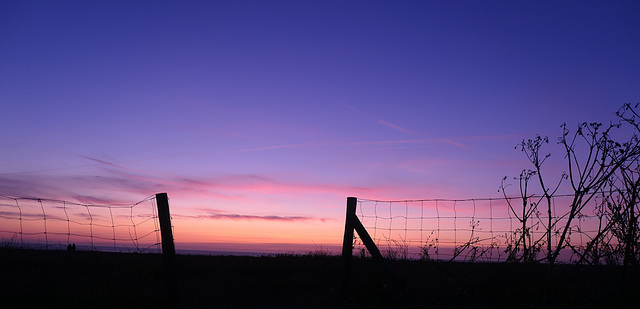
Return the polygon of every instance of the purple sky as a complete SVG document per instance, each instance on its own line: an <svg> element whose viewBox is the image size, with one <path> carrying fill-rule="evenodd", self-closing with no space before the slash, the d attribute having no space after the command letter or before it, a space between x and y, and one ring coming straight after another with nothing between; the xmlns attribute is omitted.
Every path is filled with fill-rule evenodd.
<svg viewBox="0 0 640 309"><path fill-rule="evenodd" d="M296 242L280 235L297 234L300 242L340 242L346 196L385 199L496 197L502 176L514 176L529 165L514 145L539 133L555 140L564 121L573 129L578 122L611 121L622 103L640 101L640 4L636 1L413 1L397 2L357 1L3 1L0 5L0 140L0 193L88 202L112 200L134 202L154 193L166 192L170 195L177 241L221 241L201 231L226 228L230 242L242 235L228 226L243 226L253 241ZM547 148L557 156L548 166L559 175L563 158L553 143ZM260 241L251 237L274 234Z"/></svg>

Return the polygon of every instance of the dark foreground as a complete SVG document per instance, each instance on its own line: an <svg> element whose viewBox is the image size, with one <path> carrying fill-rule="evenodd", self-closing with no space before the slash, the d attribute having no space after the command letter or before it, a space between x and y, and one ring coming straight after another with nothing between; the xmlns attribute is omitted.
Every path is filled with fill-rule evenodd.
<svg viewBox="0 0 640 309"><path fill-rule="evenodd" d="M341 262L339 257L315 256L240 257L236 256L176 256L175 263L177 289L170 289L163 256L150 254L48 251L0 249L0 296L3 308L61 307L66 308L90 307L95 308L170 308L175 295L181 308L542 308L546 289L546 308L629 308L634 306L640 292L640 276L637 270L625 270L621 267L591 267L571 265L559 265L553 268L548 282L546 278L547 265L497 264L473 264L413 261L395 261L388 265L395 277L386 285L378 268L371 260L353 259L349 287L346 293L340 293Z"/></svg>

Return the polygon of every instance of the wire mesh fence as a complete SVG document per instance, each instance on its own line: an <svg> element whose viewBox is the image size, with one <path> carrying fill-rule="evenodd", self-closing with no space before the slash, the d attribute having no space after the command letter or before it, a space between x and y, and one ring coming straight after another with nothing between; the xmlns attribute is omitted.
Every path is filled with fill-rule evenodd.
<svg viewBox="0 0 640 309"><path fill-rule="evenodd" d="M540 197L532 196L525 198L520 197L500 198L399 200L390 201L363 199L358 199L357 215L384 256L393 259L400 258L438 260L499 262L521 256L524 250L528 251L533 260L543 261L559 244L563 228L567 224L568 236L563 243L568 244L558 257L558 261L570 262L578 259L584 251L588 243L596 239L607 239L608 245L615 245L616 239L609 233L603 234L603 227L607 225L609 218L602 211L603 200L598 197L570 222L567 213L573 198L572 194L552 197L550 206L542 205ZM356 255L368 255L361 240L356 237L353 242Z"/></svg>
<svg viewBox="0 0 640 309"><path fill-rule="evenodd" d="M155 196L150 196L138 202L129 204L96 205L76 203L62 200L15 196L0 194L0 245L6 247L49 249L77 249L122 252L161 252L161 242Z"/></svg>

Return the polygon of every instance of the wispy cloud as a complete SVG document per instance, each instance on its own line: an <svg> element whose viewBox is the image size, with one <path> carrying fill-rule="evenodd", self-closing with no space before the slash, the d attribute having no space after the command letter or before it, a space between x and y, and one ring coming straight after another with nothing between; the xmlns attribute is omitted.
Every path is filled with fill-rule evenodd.
<svg viewBox="0 0 640 309"><path fill-rule="evenodd" d="M75 156L98 163L102 165L108 166L120 169L127 169L126 167L119 165L114 164L114 163L99 159L92 157L81 155L76 154Z"/></svg>
<svg viewBox="0 0 640 309"><path fill-rule="evenodd" d="M348 142L341 143L340 145L353 145L351 146L366 145L388 146L395 145L413 145L435 143L441 143L451 145L463 149L469 149L469 147L459 142L446 138L435 138L431 139L420 139L398 140L386 140L370 141Z"/></svg>
<svg viewBox="0 0 640 309"><path fill-rule="evenodd" d="M42 219L44 214L40 213L28 213L26 212L22 213L6 211L0 211L0 217L7 219L19 220L20 219ZM50 215L47 215L47 218L52 219L61 220L65 220L62 218Z"/></svg>
<svg viewBox="0 0 640 309"><path fill-rule="evenodd" d="M293 194L297 195L312 194L329 194L336 195L355 194L366 195L373 188L336 183L317 182L311 179L301 179L289 180L285 178L259 174L231 174L213 175L206 177L195 177L188 175L158 175L124 169L105 161L104 168L98 175L0 175L0 193L34 197L66 200L86 204L119 204L131 202L159 192L168 192L173 197L207 199L221 199L229 201L238 201L250 199L261 193L276 194Z"/></svg>
<svg viewBox="0 0 640 309"><path fill-rule="evenodd" d="M464 144L455 141L451 139L445 138L441 138L443 139L435 139L436 142L439 142L447 144L463 149L469 149L469 147Z"/></svg>
<svg viewBox="0 0 640 309"><path fill-rule="evenodd" d="M70 197L73 200L77 202L82 204L95 205L109 205L120 204L123 202L120 200L115 200L111 198L107 198L95 196L77 194ZM129 203L133 203L137 201L129 201Z"/></svg>
<svg viewBox="0 0 640 309"><path fill-rule="evenodd" d="M336 145L349 146L371 145L378 146L391 146L414 145L438 143L454 146L465 150L472 149L467 144L471 142L502 140L517 140L522 136L510 134L504 134L501 135L466 136L453 138L433 138L411 139L389 140L360 141L342 142L337 142Z"/></svg>
<svg viewBox="0 0 640 309"><path fill-rule="evenodd" d="M389 121L384 120L380 119L375 119L378 117L367 115L359 109L351 105L342 103L340 104L360 116L364 116L367 121L374 121L381 125L396 131L412 135L419 136L424 135L419 132L414 131L403 127Z"/></svg>
<svg viewBox="0 0 640 309"><path fill-rule="evenodd" d="M262 221L280 221L284 222L305 221L319 221L324 222L332 219L310 217L302 216L289 216L267 215L254 215L242 214L228 213L210 212L210 213L199 215L174 215L175 217L180 218L200 219L223 220L236 220L253 221L257 220Z"/></svg>
<svg viewBox="0 0 640 309"><path fill-rule="evenodd" d="M413 131L402 127L387 121L383 120L377 120L378 123L382 125L397 131L413 135L421 135L419 132Z"/></svg>
<svg viewBox="0 0 640 309"><path fill-rule="evenodd" d="M343 103L340 103L342 106L358 114L362 114L362 112L361 110L357 108L352 105L347 104Z"/></svg>
<svg viewBox="0 0 640 309"><path fill-rule="evenodd" d="M301 148L320 147L334 144L337 140L327 140L325 141L315 141L299 143L281 144L277 145L273 145L261 147L249 148L238 151L240 152L247 152L260 151L280 149Z"/></svg>
<svg viewBox="0 0 640 309"><path fill-rule="evenodd" d="M43 175L24 174L20 175L6 175L0 176L0 193L9 194L22 197L63 200L77 203L94 205L99 204L103 205L124 204L135 202L154 192L160 192L154 184L111 175L100 176L80 175L69 176L65 175Z"/></svg>

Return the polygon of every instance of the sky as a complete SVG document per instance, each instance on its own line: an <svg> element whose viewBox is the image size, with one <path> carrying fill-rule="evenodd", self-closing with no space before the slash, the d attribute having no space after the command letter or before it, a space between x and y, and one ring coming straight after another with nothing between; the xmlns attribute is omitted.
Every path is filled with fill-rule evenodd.
<svg viewBox="0 0 640 309"><path fill-rule="evenodd" d="M0 193L94 203L135 202L155 193L168 192L177 246L189 243L267 244L274 243L326 245L339 244L342 239L346 198L395 199L500 197L498 190L503 176L517 176L529 164L515 145L538 134L551 137L547 150L553 154L546 167L551 178L559 176L565 166L555 141L564 122L572 129L580 122L611 122L621 104L640 102L640 4L635 1L101 1L1 1L0 10Z"/></svg>

